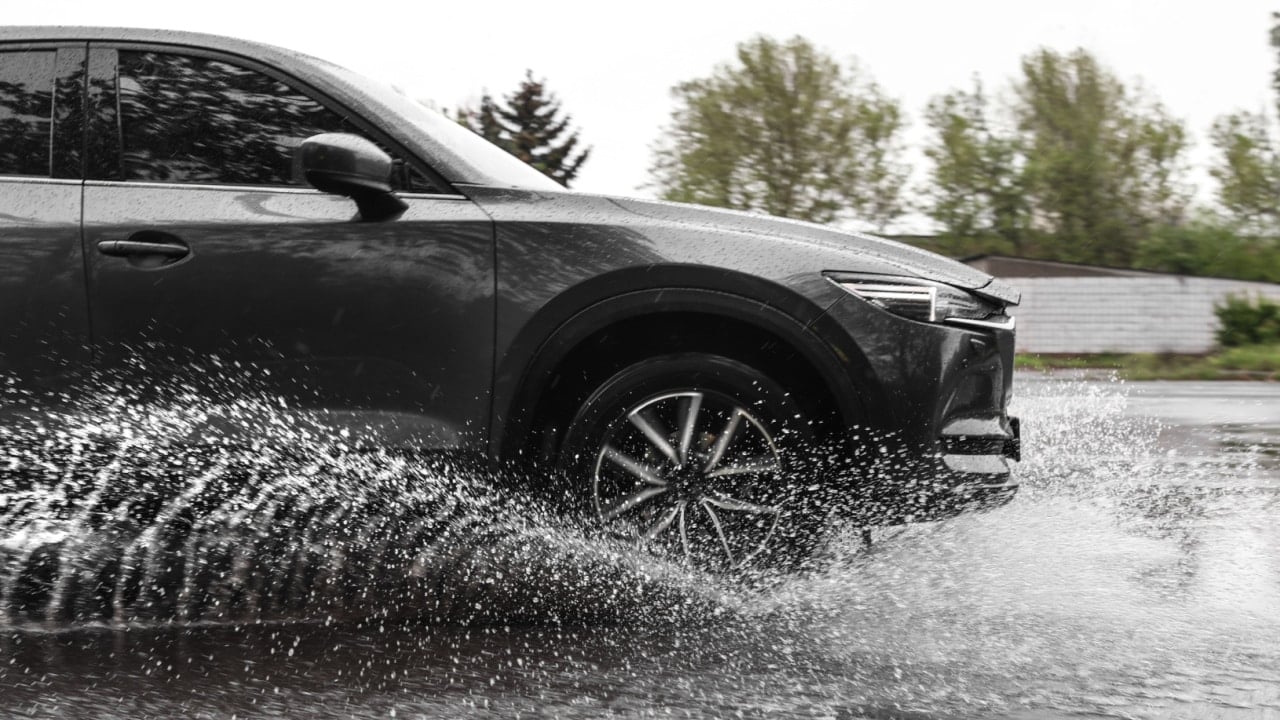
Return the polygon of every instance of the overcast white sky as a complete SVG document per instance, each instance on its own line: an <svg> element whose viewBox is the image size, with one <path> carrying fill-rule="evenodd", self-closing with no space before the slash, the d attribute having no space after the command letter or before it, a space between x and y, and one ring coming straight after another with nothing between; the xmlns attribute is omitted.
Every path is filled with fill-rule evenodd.
<svg viewBox="0 0 1280 720"><path fill-rule="evenodd" d="M1007 86L1024 54L1042 46L1063 50L1082 46L1092 51L1125 80L1138 80L1190 126L1197 147L1193 155L1202 197L1209 198L1207 130L1215 116L1232 110L1272 108L1269 84L1275 62L1266 41L1272 10L1280 10L1280 2L1233 0L1194 3L1147 0L742 0L722 2L652 0L648 3L485 0L329 3L309 2L47 0L19 5L9 0L2 16L7 24L127 25L204 31L269 42L321 56L404 88L411 95L448 107L476 103L483 89L502 95L515 87L528 67L547 80L594 150L575 187L586 191L645 196L650 148L670 114L670 86L709 73L717 63L731 59L736 43L762 32L780 38L801 34L839 58L853 58L905 106L914 129L909 137L917 144L923 133L922 110L932 95L969 84L974 73L993 91ZM925 181L926 170L918 154L913 156L915 185Z"/></svg>

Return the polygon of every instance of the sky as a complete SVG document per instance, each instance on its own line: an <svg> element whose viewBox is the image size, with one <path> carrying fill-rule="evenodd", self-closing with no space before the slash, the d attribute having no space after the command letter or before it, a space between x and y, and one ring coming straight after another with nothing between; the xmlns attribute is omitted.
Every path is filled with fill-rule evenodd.
<svg viewBox="0 0 1280 720"><path fill-rule="evenodd" d="M1266 40L1272 11L1280 11L1280 1L1246 0L1187 1L1123 0L782 0L602 2L484 0L336 3L321 11L317 2L156 2L53 0L18 5L10 0L3 14L5 24L118 25L202 31L267 42L314 54L400 87L411 96L447 108L476 105L484 91L500 96L513 90L529 68L558 96L593 152L573 187L584 191L652 197L648 173L652 147L670 118L672 85L711 73L717 64L731 60L737 44L760 33L781 39L801 34L839 60L854 60L907 110L913 188L927 181L928 166L919 148L927 136L922 113L931 96L970 85L975 75L997 95L1009 86L1023 56L1041 47L1065 51L1088 48L1127 83L1138 83L1188 125L1194 143L1190 157L1200 202L1211 201L1209 128L1216 116L1239 109L1258 111L1274 107L1269 78L1276 63ZM896 230L927 231L927 221L916 215Z"/></svg>

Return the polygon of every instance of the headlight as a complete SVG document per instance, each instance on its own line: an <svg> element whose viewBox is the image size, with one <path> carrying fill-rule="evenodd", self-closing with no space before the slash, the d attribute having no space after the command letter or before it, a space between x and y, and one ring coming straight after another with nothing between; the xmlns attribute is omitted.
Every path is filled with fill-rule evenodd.
<svg viewBox="0 0 1280 720"><path fill-rule="evenodd" d="M1013 329L1015 319L1005 314L1004 306L946 284L908 277L880 275L860 275L845 273L832 273L826 275L829 280L843 289L890 312L915 320L927 322L939 322L988 328Z"/></svg>

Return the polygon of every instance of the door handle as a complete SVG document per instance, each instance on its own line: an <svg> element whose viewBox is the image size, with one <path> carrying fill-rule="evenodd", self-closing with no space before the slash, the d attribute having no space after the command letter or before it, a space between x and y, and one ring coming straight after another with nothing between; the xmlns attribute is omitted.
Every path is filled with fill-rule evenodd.
<svg viewBox="0 0 1280 720"><path fill-rule="evenodd" d="M97 246L102 254L115 257L125 257L137 255L161 255L169 258L176 259L186 256L190 252L188 247L179 244L130 240L105 240L99 242Z"/></svg>
<svg viewBox="0 0 1280 720"><path fill-rule="evenodd" d="M131 264L141 267L152 268L171 264L190 255L190 248L177 238L169 234L150 231L143 231L134 234L123 240L102 240L97 243L97 248L100 253L107 256L128 258Z"/></svg>

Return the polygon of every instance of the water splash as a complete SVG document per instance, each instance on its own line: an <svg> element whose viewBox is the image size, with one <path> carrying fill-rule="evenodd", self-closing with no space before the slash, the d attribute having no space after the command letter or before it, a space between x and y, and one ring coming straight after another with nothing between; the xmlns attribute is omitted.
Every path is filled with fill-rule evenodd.
<svg viewBox="0 0 1280 720"><path fill-rule="evenodd" d="M495 607L482 628L435 625L339 627L258 624L247 630L217 625L98 633L5 633L0 644L10 664L0 664L0 712L47 717L139 717L189 715L195 706L217 716L402 717L825 717L926 718L989 717L1260 718L1280 713L1280 527L1275 522L1280 477L1249 446L1220 450L1184 443L1189 435L1214 435L1218 425L1177 426L1144 416L1130 387L1112 382L1022 382L1016 412L1026 420L1026 461L1017 469L1025 487L1010 505L945 521L878 530L868 551L855 527L833 540L822 565L807 572L770 578L751 589L707 590L709 579L676 568L668 584L679 602L713 595L712 610L667 626L661 603L639 623L570 627L553 621L506 627L507 593L530 580L509 572L556 574L537 551L525 562L499 551L490 562L443 563L444 596L462 611L476 596ZM611 597L607 569L619 561L641 573L665 566L597 556L600 550L554 519L541 520L519 507L517 526L551 543L584 544L575 572L589 568L581 606L610 600L633 605L626 589ZM445 467L415 481L430 485L436 478L504 508L469 471ZM442 556L453 559L486 549L463 530ZM394 459L379 458L350 477L374 477ZM375 532L351 536L351 552L383 538ZM68 466L54 464L46 480L56 486ZM314 488L329 484L292 470ZM348 471L344 457L333 466L337 477ZM333 492L349 497L339 476ZM486 568L475 575L446 568Z"/></svg>
<svg viewBox="0 0 1280 720"><path fill-rule="evenodd" d="M433 623L503 622L580 623L726 613L730 599L714 582L583 533L529 499L498 488L475 469L449 461L352 446L348 432L279 412L276 399L246 396L215 404L193 389L178 388L163 406L111 391L83 395L72 409L47 421L5 427L0 461L0 625L58 627L91 623L132 627L159 622L259 622L277 619L343 621L413 618ZM251 443L224 443L206 433L217 416L258 428ZM197 430L205 433L200 445L186 444Z"/></svg>
<svg viewBox="0 0 1280 720"><path fill-rule="evenodd" d="M788 582L760 600L759 612L773 611L780 626L775 633L806 649L817 666L844 668L848 686L872 689L858 697L890 714L913 711L933 716L976 716L1247 717L1280 709L1280 539L1274 519L1280 508L1280 483L1259 470L1260 457L1245 447L1211 456L1173 451L1167 445L1168 423L1134 414L1128 388L1117 382L1053 381L1024 385L1017 412L1024 417L1028 459L1017 469L1024 486L1015 502L991 512L885 531L870 553L851 535L834 543L831 561L824 571Z"/></svg>

